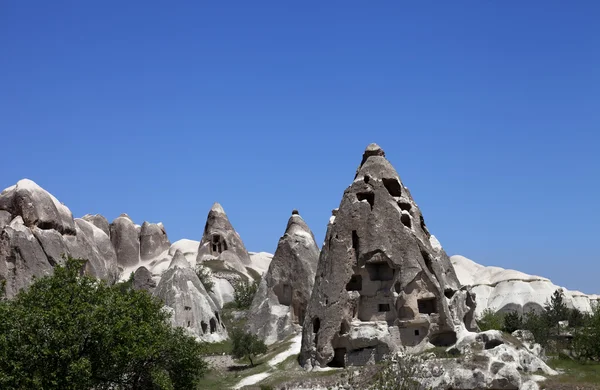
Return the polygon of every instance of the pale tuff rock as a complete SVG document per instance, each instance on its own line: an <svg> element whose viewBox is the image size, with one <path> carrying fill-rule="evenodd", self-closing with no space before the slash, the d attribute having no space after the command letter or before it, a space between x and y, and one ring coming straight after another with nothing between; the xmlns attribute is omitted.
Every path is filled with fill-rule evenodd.
<svg viewBox="0 0 600 390"><path fill-rule="evenodd" d="M64 263L64 259L68 256L87 260L85 270L89 275L112 282L116 280L117 274L116 254L108 237L104 231L81 219L73 219L70 210L49 193L30 180L21 180L15 185L2 192L0 196L0 208L5 208L0 214L1 219L0 280L6 280L6 293L9 298L13 296L21 289L26 287L32 282L32 278L51 274L54 266ZM14 219L7 225L7 214Z"/></svg>
<svg viewBox="0 0 600 390"><path fill-rule="evenodd" d="M22 179L16 185L5 189L0 195L0 210L4 210L10 213L13 217L20 216L23 218L24 225L30 228L36 226L42 229L53 229L62 234L76 235L74 221L72 215L69 209L58 201L57 199L32 181L27 179Z"/></svg>
<svg viewBox="0 0 600 390"><path fill-rule="evenodd" d="M355 179L345 192L339 208L330 221L318 264L315 283L305 318L300 361L306 367L359 365L382 359L384 355L403 347L420 351L431 345L448 346L456 342L458 334L475 328L472 312L475 303L466 290L457 295L461 287L449 259L437 241L432 239L419 209L380 147L373 144L366 149ZM461 307L461 317L457 317L457 311L450 310L450 302Z"/></svg>
<svg viewBox="0 0 600 390"><path fill-rule="evenodd" d="M172 324L182 327L192 334L205 341L220 341L227 338L227 331L221 322L217 306L209 296L201 282L181 251L177 251L174 256L169 267L162 276L153 294L161 299L172 312Z"/></svg>
<svg viewBox="0 0 600 390"><path fill-rule="evenodd" d="M145 267L141 266L135 271L133 275L133 285L134 289L139 290L145 290L151 293L153 292L157 284L153 279L152 273Z"/></svg>
<svg viewBox="0 0 600 390"><path fill-rule="evenodd" d="M99 214L94 215L88 214L84 216L81 218L91 223L103 231L109 238L110 236L110 225L107 219L103 216Z"/></svg>
<svg viewBox="0 0 600 390"><path fill-rule="evenodd" d="M256 334L268 344L284 339L294 332L300 330L313 287L319 252L313 234L296 210L289 219L285 233L281 238L268 270L262 279L249 312L247 327L250 332Z"/></svg>
<svg viewBox="0 0 600 390"><path fill-rule="evenodd" d="M598 295L587 295L577 291L570 291L554 284L548 279L540 276L530 275L518 271L489 266L483 266L463 256L455 255L450 258L461 284L468 287L475 295L477 304L476 315L479 316L487 309L504 312L515 311L522 314L532 310L540 312L556 290L561 289L564 294L564 302L570 308L576 308L585 313L591 313L593 308L598 302Z"/></svg>
<svg viewBox="0 0 600 390"><path fill-rule="evenodd" d="M168 250L171 244L168 239L164 226L161 224L155 224L144 222L141 227L140 240L140 256L142 261L156 258Z"/></svg>
<svg viewBox="0 0 600 390"><path fill-rule="evenodd" d="M231 224L220 203L215 203L209 212L202 239L198 248L197 263L209 260L219 260L223 261L240 272L245 274L247 272L245 267L252 264L248 253L240 237Z"/></svg>
<svg viewBox="0 0 600 390"><path fill-rule="evenodd" d="M5 287L4 291L7 298L12 298L22 289L27 287L31 284L33 277L40 277L51 274L53 268L45 254L39 242L35 237L29 228L25 227L22 217L18 216L9 225L4 227L0 233L0 281L5 281Z"/></svg>
<svg viewBox="0 0 600 390"><path fill-rule="evenodd" d="M119 267L126 268L136 266L140 261L140 239L138 230L130 217L126 214L122 214L113 221L110 227L110 238L117 255L117 259Z"/></svg>

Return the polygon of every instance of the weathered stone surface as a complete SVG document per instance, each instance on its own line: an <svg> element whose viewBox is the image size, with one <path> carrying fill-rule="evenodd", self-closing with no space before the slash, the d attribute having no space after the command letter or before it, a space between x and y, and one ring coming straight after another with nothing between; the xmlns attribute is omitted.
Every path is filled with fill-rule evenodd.
<svg viewBox="0 0 600 390"><path fill-rule="evenodd" d="M26 227L21 216L17 216L9 225L1 229L0 236L0 281L5 281L5 294L7 298L13 298L22 288L26 288L31 284L33 277L40 277L51 274L53 269L46 256L39 242L35 237L29 228Z"/></svg>
<svg viewBox="0 0 600 390"><path fill-rule="evenodd" d="M249 255L240 237L231 224L224 210L220 204L215 203L209 212L202 239L198 249L197 262L201 262L209 260L222 260L227 262L231 266L240 272L246 273L245 267L252 265Z"/></svg>
<svg viewBox="0 0 600 390"><path fill-rule="evenodd" d="M585 313L591 313L594 307L599 301L599 295L587 294L577 291L572 291L554 284L549 279L539 276L526 274L522 272L498 267L481 265L463 256L455 255L450 258L460 282L475 294L477 305L475 316L479 316L487 309L503 312L515 312L522 314L532 311L541 312L545 304L558 289L562 290L564 295L564 303L570 308L575 308Z"/></svg>
<svg viewBox="0 0 600 390"><path fill-rule="evenodd" d="M221 322L217 307L209 296L201 282L181 251L177 251L169 267L162 276L153 294L163 300L164 304L172 311L172 324L184 328L194 335L206 341L220 341L227 338L227 331Z"/></svg>
<svg viewBox="0 0 600 390"><path fill-rule="evenodd" d="M16 185L8 188L0 193L0 210L6 210L14 216L21 216L25 226L30 227L38 226L41 229L54 229L63 234L75 234L75 224L71 213L69 209L58 201L55 197L30 180L24 179L19 181Z"/></svg>
<svg viewBox="0 0 600 390"><path fill-rule="evenodd" d="M288 221L285 233L279 240L278 246L267 272L262 279L249 312L247 327L250 332L256 334L268 344L284 339L295 331L299 330L304 321L304 317L314 282L319 253L313 234L296 210Z"/></svg>
<svg viewBox="0 0 600 390"><path fill-rule="evenodd" d="M84 216L81 218L91 223L100 229L105 232L105 233L110 239L110 225L107 219L103 216L99 214L91 215L92 214L88 214Z"/></svg>
<svg viewBox="0 0 600 390"><path fill-rule="evenodd" d="M59 264L63 264L66 256L69 255L69 250L62 235L57 230L45 230L33 227L32 232L40 244L49 262L53 266ZM72 239L77 240L77 237Z"/></svg>
<svg viewBox="0 0 600 390"><path fill-rule="evenodd" d="M119 273L118 271L117 256L111 241L104 231L87 221L82 219L75 219L77 231L77 236L64 236L65 242L70 256L88 260L86 264L86 271L89 275L112 282L116 281Z"/></svg>
<svg viewBox="0 0 600 390"><path fill-rule="evenodd" d="M140 243L138 230L130 217L126 214L123 214L114 220L110 227L110 238L117 255L118 266L125 268L137 266L140 260Z"/></svg>
<svg viewBox="0 0 600 390"><path fill-rule="evenodd" d="M142 266L137 269L134 273L133 278L133 287L138 290L145 290L151 293L153 292L157 284L153 279L152 274L147 268Z"/></svg>
<svg viewBox="0 0 600 390"><path fill-rule="evenodd" d="M140 239L140 256L142 261L153 259L167 251L171 245L168 239L164 226L161 224L155 224L144 222L141 228Z"/></svg>
<svg viewBox="0 0 600 390"><path fill-rule="evenodd" d="M462 318L455 317L449 307L449 302L461 287L448 257L437 240L428 232L421 212L380 147L372 143L366 150L354 181L346 190L336 214L330 220L324 245L320 255L315 283L304 323L300 362L307 367L331 365L338 366L361 364L360 359L353 360L352 356L362 348L376 348L377 358L402 346L415 350L423 349L428 345L451 345L457 340L457 331L475 328L474 320L465 325ZM384 330L376 337L360 338L360 328L373 328L373 323ZM462 309L469 311L471 306L465 302Z"/></svg>
<svg viewBox="0 0 600 390"><path fill-rule="evenodd" d="M10 213L10 212L4 210L0 210L0 228L1 228L9 224L10 224L11 220L13 219L11 214Z"/></svg>

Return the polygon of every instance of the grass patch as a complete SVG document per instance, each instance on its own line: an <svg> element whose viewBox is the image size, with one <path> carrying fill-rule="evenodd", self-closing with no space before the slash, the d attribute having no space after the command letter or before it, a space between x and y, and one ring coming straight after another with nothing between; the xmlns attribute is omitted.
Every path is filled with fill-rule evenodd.
<svg viewBox="0 0 600 390"><path fill-rule="evenodd" d="M232 348L232 344L231 340L225 340L220 342L214 343L203 343L202 351L202 355L206 356L215 355L222 355L223 353L228 354L230 353Z"/></svg>
<svg viewBox="0 0 600 390"><path fill-rule="evenodd" d="M562 359L554 358L548 361L548 365L554 369L564 374L557 376L549 377L548 380L542 383L543 388L550 389L555 388L555 386L559 384L566 385L586 385L585 389L600 389L600 362L585 362L567 359Z"/></svg>

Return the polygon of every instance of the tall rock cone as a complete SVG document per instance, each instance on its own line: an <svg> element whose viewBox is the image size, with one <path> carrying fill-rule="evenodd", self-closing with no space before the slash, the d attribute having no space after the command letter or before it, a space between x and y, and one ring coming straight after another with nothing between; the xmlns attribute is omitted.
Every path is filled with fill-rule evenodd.
<svg viewBox="0 0 600 390"><path fill-rule="evenodd" d="M439 243L427 230L422 214L395 170L385 157L384 151L375 143L367 147L352 184L346 189L339 207L330 220L324 245L319 258L315 283L304 321L300 362L304 367L362 365L381 360L385 354L403 347L412 350L422 350L431 345L451 345L457 340L457 334L474 328L473 317L474 301L467 291L459 291L460 285L449 259Z"/></svg>
<svg viewBox="0 0 600 390"><path fill-rule="evenodd" d="M244 245L240 236L235 230L231 224L223 208L219 203L215 203L209 212L202 239L199 245L197 259L198 263L208 260L220 260L239 271L243 273L247 272L245 267L251 265L250 257Z"/></svg>
<svg viewBox="0 0 600 390"><path fill-rule="evenodd" d="M173 325L181 327L203 340L211 342L222 341L228 337L225 327L221 322L217 306L210 297L200 280L181 251L177 250L168 268L162 276L152 295L162 300L166 306L172 310L172 321Z"/></svg>
<svg viewBox="0 0 600 390"><path fill-rule="evenodd" d="M300 328L302 324L313 287L319 254L319 250L311 231L300 215L296 211L290 218L284 235L280 238L277 249L266 273L261 282L250 309L247 327L250 332L256 334L268 344L282 340Z"/></svg>

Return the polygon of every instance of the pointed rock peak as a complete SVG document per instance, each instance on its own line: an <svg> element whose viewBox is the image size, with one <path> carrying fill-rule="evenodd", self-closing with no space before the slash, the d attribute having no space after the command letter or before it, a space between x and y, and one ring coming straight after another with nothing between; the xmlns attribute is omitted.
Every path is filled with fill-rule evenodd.
<svg viewBox="0 0 600 390"><path fill-rule="evenodd" d="M285 234L289 235L293 235L297 234L305 236L310 236L314 242L314 236L310 228L299 214L295 214L293 213L289 219L286 228Z"/></svg>
<svg viewBox="0 0 600 390"><path fill-rule="evenodd" d="M181 250L177 250L169 266L169 270L171 268L177 267L182 268L190 268L190 264L189 263L186 259L183 253Z"/></svg>
<svg viewBox="0 0 600 390"><path fill-rule="evenodd" d="M211 210L209 211L217 213L225 214L225 212L222 206L217 202L215 202L211 208Z"/></svg>
<svg viewBox="0 0 600 390"><path fill-rule="evenodd" d="M371 143L373 144L368 145L363 154L362 163L361 161L361 166L366 162L369 157L374 156L378 156L385 157L385 153L381 147L375 143Z"/></svg>
<svg viewBox="0 0 600 390"><path fill-rule="evenodd" d="M116 218L126 218L133 222L133 221L129 215L125 213L123 213L118 217Z"/></svg>

